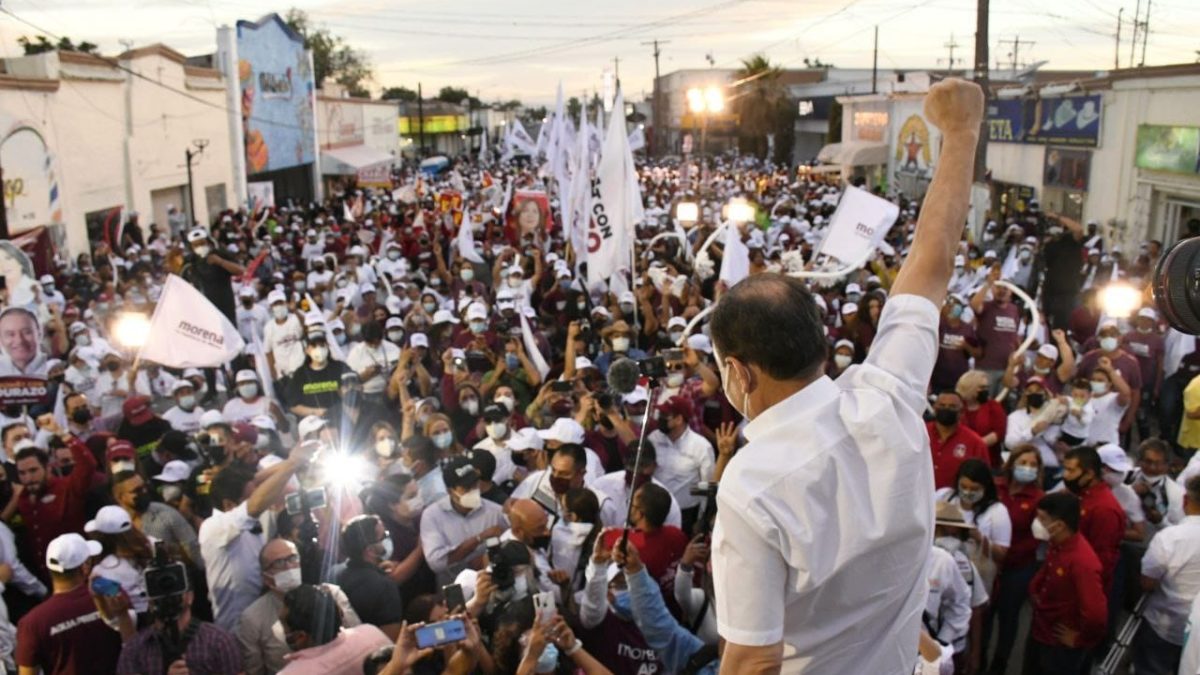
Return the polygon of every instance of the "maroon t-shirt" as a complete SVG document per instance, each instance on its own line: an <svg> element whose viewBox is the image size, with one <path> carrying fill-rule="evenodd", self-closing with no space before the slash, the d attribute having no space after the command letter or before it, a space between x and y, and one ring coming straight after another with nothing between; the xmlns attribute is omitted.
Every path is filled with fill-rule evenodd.
<svg viewBox="0 0 1200 675"><path fill-rule="evenodd" d="M1133 392L1139 392L1143 385L1141 374L1141 368L1136 358L1127 352L1119 349L1112 365L1119 371ZM1077 372L1081 377L1089 378L1097 366L1103 354L1101 350L1097 349L1088 352L1078 361Z"/></svg>
<svg viewBox="0 0 1200 675"><path fill-rule="evenodd" d="M122 646L119 633L108 627L101 618L85 583L81 583L76 589L65 593L54 594L23 617L18 624L15 658L17 665L36 669L40 667L46 675L73 675L79 673L115 673Z"/></svg>
<svg viewBox="0 0 1200 675"><path fill-rule="evenodd" d="M975 328L966 322L959 322L955 327L948 321L942 320L939 329L939 350L931 381L934 391L954 387L959 379L969 368L969 356L963 347L968 345L972 347L978 345Z"/></svg>
<svg viewBox="0 0 1200 675"><path fill-rule="evenodd" d="M977 337L983 345L983 354L977 361L977 367L984 370L1004 370L1007 366L1007 360L1020 344L1021 335L1018 331L1020 320L1020 310L1015 304L1010 302L1003 305L995 301L986 303L978 318Z"/></svg>
<svg viewBox="0 0 1200 675"><path fill-rule="evenodd" d="M654 651L647 644L641 632L633 622L620 619L610 610L603 621L593 629L584 629L577 631L578 636L589 653L608 668L614 675L661 675L667 672L665 667Z"/></svg>
<svg viewBox="0 0 1200 675"><path fill-rule="evenodd" d="M1124 336L1124 349L1135 357L1139 364L1143 387L1152 387L1157 380L1156 365L1165 352L1164 337L1156 331L1144 334L1137 331L1131 331Z"/></svg>

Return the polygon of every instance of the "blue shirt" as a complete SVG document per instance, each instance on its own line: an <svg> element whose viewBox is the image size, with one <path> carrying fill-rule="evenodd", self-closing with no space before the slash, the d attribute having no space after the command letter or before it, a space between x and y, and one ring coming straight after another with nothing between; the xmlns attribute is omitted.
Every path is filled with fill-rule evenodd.
<svg viewBox="0 0 1200 675"><path fill-rule="evenodd" d="M594 364L601 373L606 376L608 368L615 359L623 356L631 359L635 361L640 361L648 357L647 352L636 348L630 347L627 353L620 354L610 351L603 352L594 360Z"/></svg>
<svg viewBox="0 0 1200 675"><path fill-rule="evenodd" d="M643 566L635 575L626 574L634 619L648 645L653 649L670 672L678 672L684 669L691 657L704 646L704 642L677 622L671 615L662 596L662 592ZM719 658L697 670L697 675L716 675L719 669Z"/></svg>

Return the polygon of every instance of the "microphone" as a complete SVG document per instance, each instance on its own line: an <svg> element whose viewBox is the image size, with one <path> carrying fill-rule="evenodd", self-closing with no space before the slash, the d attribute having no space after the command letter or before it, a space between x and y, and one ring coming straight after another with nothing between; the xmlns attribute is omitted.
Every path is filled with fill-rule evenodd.
<svg viewBox="0 0 1200 675"><path fill-rule="evenodd" d="M637 362L627 357L620 357L613 361L608 370L607 377L607 384L610 389L623 396L631 393L637 388L641 373Z"/></svg>

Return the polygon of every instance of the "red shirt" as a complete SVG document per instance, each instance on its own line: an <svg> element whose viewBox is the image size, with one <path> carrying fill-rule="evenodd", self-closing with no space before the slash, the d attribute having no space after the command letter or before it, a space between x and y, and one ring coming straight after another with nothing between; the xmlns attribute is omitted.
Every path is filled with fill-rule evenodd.
<svg viewBox="0 0 1200 675"><path fill-rule="evenodd" d="M994 468L999 467L1002 463L1000 452L1006 434L1007 416L1003 408L997 401L989 399L973 411L965 407L960 414L960 423L978 434L981 438L991 433L996 433L998 441L988 448L991 464Z"/></svg>
<svg viewBox="0 0 1200 675"><path fill-rule="evenodd" d="M1031 582L1029 589L1033 611L1031 632L1034 640L1043 645L1061 645L1053 629L1058 623L1080 632L1078 647L1093 647L1099 644L1105 635L1107 619L1107 600L1105 586L1101 579L1101 564L1085 537L1078 533L1059 545L1050 544L1046 560Z"/></svg>
<svg viewBox="0 0 1200 675"><path fill-rule="evenodd" d="M1119 558L1121 542L1126 530L1126 514L1106 484L1098 480L1080 493L1080 511L1079 532L1088 542L1102 564L1104 589L1108 589L1112 580L1112 575Z"/></svg>
<svg viewBox="0 0 1200 675"><path fill-rule="evenodd" d="M34 608L18 622L15 658L17 665L41 670L48 675L84 673L115 673L122 646L120 635L105 624L99 615L86 583L81 583L74 589L64 593L56 593Z"/></svg>
<svg viewBox="0 0 1200 675"><path fill-rule="evenodd" d="M1009 490L1004 478L997 478L997 488L1000 499L1008 511L1012 527L1012 538L1010 547L1004 563L1005 568L1019 568L1035 563L1037 549L1040 543L1032 534L1031 529L1032 523L1036 516L1036 505L1044 494L1043 490L1035 484L1022 485L1014 493Z"/></svg>
<svg viewBox="0 0 1200 675"><path fill-rule="evenodd" d="M36 497L28 491L23 491L19 499L18 508L25 526L26 541L37 557L36 561L42 577L46 579L45 552L50 542L61 534L73 532L82 532L86 521L85 508L85 496L90 487L96 468L95 458L89 450L77 437L71 436L69 445L76 466L66 478L47 474L43 489Z"/></svg>
<svg viewBox="0 0 1200 675"><path fill-rule="evenodd" d="M661 586L668 581L673 584L675 565L681 558L689 540L682 530L674 526L666 525L651 534L636 529L630 531L629 542L635 546L648 572ZM609 547L618 542L623 534L621 529L612 529L605 533L604 544Z"/></svg>
<svg viewBox="0 0 1200 675"><path fill-rule="evenodd" d="M965 425L960 423L954 432L945 441L941 440L935 422L928 422L927 426L934 467L936 488L952 487L959 467L963 461L969 458L976 458L990 465L990 457L986 446L980 436Z"/></svg>

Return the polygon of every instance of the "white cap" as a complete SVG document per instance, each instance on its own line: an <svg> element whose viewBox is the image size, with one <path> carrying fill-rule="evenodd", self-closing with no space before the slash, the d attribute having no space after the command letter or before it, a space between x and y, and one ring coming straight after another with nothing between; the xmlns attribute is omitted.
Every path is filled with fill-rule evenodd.
<svg viewBox="0 0 1200 675"><path fill-rule="evenodd" d="M183 371L182 377L189 379L193 377L203 377L203 373L197 368L188 368Z"/></svg>
<svg viewBox="0 0 1200 675"><path fill-rule="evenodd" d="M275 421L271 416L264 414L259 414L250 419L250 424L260 430L265 430L276 431L277 427Z"/></svg>
<svg viewBox="0 0 1200 675"><path fill-rule="evenodd" d="M239 371L238 371L235 377L235 383L238 384L245 382L257 382L257 377L253 370L244 369Z"/></svg>
<svg viewBox="0 0 1200 675"><path fill-rule="evenodd" d="M385 329L398 328L404 328L404 320L397 316L394 316L387 319L385 323Z"/></svg>
<svg viewBox="0 0 1200 675"><path fill-rule="evenodd" d="M710 338L702 333L697 333L688 336L687 341L688 346L695 351L710 354L714 353Z"/></svg>
<svg viewBox="0 0 1200 675"><path fill-rule="evenodd" d="M861 286L857 283L848 283L845 289L845 293L848 295L854 293L862 294L862 290Z"/></svg>
<svg viewBox="0 0 1200 675"><path fill-rule="evenodd" d="M965 265L965 260L964 256L960 255L956 255L954 259L954 265L957 267L961 267Z"/></svg>
<svg viewBox="0 0 1200 675"><path fill-rule="evenodd" d="M442 309L435 312L433 319L433 324L451 323L456 324L460 323L449 310Z"/></svg>
<svg viewBox="0 0 1200 675"><path fill-rule="evenodd" d="M422 333L413 333L410 337L410 347L414 348L419 347L429 348L429 343L426 334Z"/></svg>
<svg viewBox="0 0 1200 675"><path fill-rule="evenodd" d="M253 286L249 285L243 285L239 290L239 297L255 297L257 293Z"/></svg>
<svg viewBox="0 0 1200 675"><path fill-rule="evenodd" d="M1101 331L1107 328L1119 328L1119 323L1114 319L1110 318L1106 318L1100 322L1098 327L1097 332Z"/></svg>
<svg viewBox="0 0 1200 675"><path fill-rule="evenodd" d="M996 259L997 255L996 251L992 250L984 251L983 258L984 260L992 259Z"/></svg>
<svg viewBox="0 0 1200 675"><path fill-rule="evenodd" d="M204 240L208 238L208 232L203 228L196 228L187 233L187 239L188 243L192 243Z"/></svg>
<svg viewBox="0 0 1200 675"><path fill-rule="evenodd" d="M54 277L48 274L44 274L39 278L39 282L44 285L45 284L54 284Z"/></svg>
<svg viewBox="0 0 1200 675"><path fill-rule="evenodd" d="M298 433L301 439L309 435L318 431L326 426L326 421L322 418L314 415L310 415L303 418L298 425Z"/></svg>
<svg viewBox="0 0 1200 675"><path fill-rule="evenodd" d="M348 252L348 255L360 257L365 257L367 254L365 247L357 245L350 248Z"/></svg>
<svg viewBox="0 0 1200 675"><path fill-rule="evenodd" d="M668 330L672 328L677 326L683 328L687 327L688 321L682 317L676 316L670 319L667 324Z"/></svg>
<svg viewBox="0 0 1200 675"><path fill-rule="evenodd" d="M849 302L842 305L841 309L841 313L844 315L856 313L859 309L857 303Z"/></svg>
<svg viewBox="0 0 1200 675"><path fill-rule="evenodd" d="M268 293L267 300L268 305L273 305L277 303L286 303L286 296L281 291L275 290Z"/></svg>
<svg viewBox="0 0 1200 675"><path fill-rule="evenodd" d="M596 368L595 364L590 359L585 356L576 356L574 366L575 364L575 370L578 371L590 368Z"/></svg>
<svg viewBox="0 0 1200 675"><path fill-rule="evenodd" d="M488 318L488 313L486 308L482 304L474 303L468 307L466 315L468 320L474 320L478 319L485 320Z"/></svg>
<svg viewBox="0 0 1200 675"><path fill-rule="evenodd" d="M537 431L538 436L545 441L555 441L561 443L567 443L582 444L585 438L585 432L582 426L574 420L569 418L557 418L549 429Z"/></svg>
<svg viewBox="0 0 1200 675"><path fill-rule="evenodd" d="M1056 346L1049 344L1043 344L1038 348L1037 353L1038 355L1051 360L1057 360L1059 355L1059 351Z"/></svg>
<svg viewBox="0 0 1200 675"><path fill-rule="evenodd" d="M853 342L847 339L840 339L835 343L834 348L835 352L838 348L845 347L851 349L852 353L855 349L855 346Z"/></svg>
<svg viewBox="0 0 1200 675"><path fill-rule="evenodd" d="M1100 458L1103 465L1117 472L1128 472L1133 468L1133 464L1127 454L1119 445L1109 443L1102 446L1097 449Z"/></svg>
<svg viewBox="0 0 1200 675"><path fill-rule="evenodd" d="M645 387L641 386L637 386L633 391L628 394L624 395L622 399L624 404L631 405L648 401L648 393Z"/></svg>
<svg viewBox="0 0 1200 675"><path fill-rule="evenodd" d="M544 446L540 432L532 427L527 427L514 432L505 444L510 451L517 451L533 449L541 450Z"/></svg>
<svg viewBox="0 0 1200 675"><path fill-rule="evenodd" d="M84 527L84 532L91 533L116 534L127 531L132 527L131 519L127 512L120 506L111 505L100 508L94 519L87 522Z"/></svg>
<svg viewBox="0 0 1200 675"><path fill-rule="evenodd" d="M593 315L599 315L606 319L611 318L611 314L608 309L601 305L597 305L592 308L591 313Z"/></svg>
<svg viewBox="0 0 1200 675"><path fill-rule="evenodd" d="M1153 308L1148 307L1144 307L1137 312L1137 316L1140 318L1147 318L1152 320L1157 321L1158 318L1157 313Z"/></svg>
<svg viewBox="0 0 1200 675"><path fill-rule="evenodd" d="M360 285L359 290L360 295L364 295L368 293L377 293L377 290L374 284L368 283L364 283Z"/></svg>
<svg viewBox="0 0 1200 675"><path fill-rule="evenodd" d="M624 291L619 295L618 302L621 303L636 303L636 297L632 291Z"/></svg>
<svg viewBox="0 0 1200 675"><path fill-rule="evenodd" d="M220 410L209 410L202 414L200 420L200 428L205 429L217 425L228 425L228 421L224 417Z"/></svg>
<svg viewBox="0 0 1200 675"><path fill-rule="evenodd" d="M69 328L69 333L73 336L78 333L87 332L89 329L85 323L76 321L71 324Z"/></svg>
<svg viewBox="0 0 1200 675"><path fill-rule="evenodd" d="M14 455L26 449L38 447L35 441L29 438L25 438L16 442L13 447L13 451Z"/></svg>
<svg viewBox="0 0 1200 675"><path fill-rule="evenodd" d="M185 378L178 378L173 384L171 390L173 395L181 389L186 388L190 388L194 389L194 384L189 380Z"/></svg>
<svg viewBox="0 0 1200 675"><path fill-rule="evenodd" d="M104 550L100 542L84 539L79 533L68 533L59 536L50 542L46 550L46 567L51 571L61 573L77 569L91 557L99 555Z"/></svg>
<svg viewBox="0 0 1200 675"><path fill-rule="evenodd" d="M167 463L160 474L153 476L153 480L169 483L175 483L184 481L188 479L191 473L190 469L187 463L181 460L172 460Z"/></svg>

